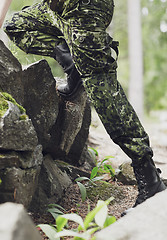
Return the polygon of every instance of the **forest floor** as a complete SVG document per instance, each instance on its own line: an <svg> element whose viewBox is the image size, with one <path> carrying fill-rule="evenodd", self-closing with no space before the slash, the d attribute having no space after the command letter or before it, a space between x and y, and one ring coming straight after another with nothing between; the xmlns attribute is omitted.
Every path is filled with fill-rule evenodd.
<svg viewBox="0 0 167 240"><path fill-rule="evenodd" d="M167 112L157 112L151 114L150 118L145 120L143 124L150 137L151 143L154 153L154 160L156 164L162 171L162 177L167 179L167 136ZM122 151L119 147L114 144L106 133L100 121L95 113L93 113L92 118L92 123L90 128L89 141L89 145L94 148L98 151L98 161L101 161L107 156L113 155L112 162L112 167L117 168L122 163L130 160ZM93 209L96 205L98 198L91 199L87 198L84 202L82 202L81 195L77 184L75 183L68 188L63 199L59 204L66 210L65 213L76 213L84 219L88 212L88 211ZM121 191L122 198L121 196L108 206L109 214L116 217L116 220L120 218L122 212L133 205L135 201L137 194L137 187L130 185L124 185L117 181L112 181L109 176L106 175L105 178L106 182L110 182L113 186L118 187ZM54 219L47 214L43 216L32 215L32 219L34 220L35 224L44 223L54 223ZM41 232L43 240L48 238ZM75 224L71 223L70 228L75 228ZM73 239L71 238L65 238L68 239Z"/></svg>

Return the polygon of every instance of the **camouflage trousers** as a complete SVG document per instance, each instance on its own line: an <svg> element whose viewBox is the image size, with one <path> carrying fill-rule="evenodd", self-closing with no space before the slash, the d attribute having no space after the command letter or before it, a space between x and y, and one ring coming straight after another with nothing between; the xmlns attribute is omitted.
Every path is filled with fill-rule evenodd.
<svg viewBox="0 0 167 240"><path fill-rule="evenodd" d="M134 110L128 101L120 84L117 80L117 62L112 56L111 48L113 40L105 30L111 22L114 8L114 4L112 0L65 0L61 10L53 11L45 1L26 8L21 11L14 14L10 20L6 22L5 31L14 43L20 48L27 53L31 53L46 56L54 57L54 51L55 45L62 44L65 40L68 45L74 62L83 80L86 91L94 106L107 132L115 143L119 145L126 154L135 162L142 160L144 156L149 155L152 157L153 154L149 144L149 138L138 118Z"/></svg>

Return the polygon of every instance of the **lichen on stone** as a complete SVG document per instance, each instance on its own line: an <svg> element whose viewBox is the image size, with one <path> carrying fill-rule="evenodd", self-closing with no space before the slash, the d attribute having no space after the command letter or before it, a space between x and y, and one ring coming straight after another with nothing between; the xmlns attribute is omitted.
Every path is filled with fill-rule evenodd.
<svg viewBox="0 0 167 240"><path fill-rule="evenodd" d="M106 200L113 196L115 201L119 201L120 200L124 197L122 189L118 186L114 184L105 182L106 181L99 181L98 183L97 181L95 185L90 183L87 184L86 187L87 194L88 198L92 200L93 201L100 200L100 199L105 201ZM112 203L114 203L113 201Z"/></svg>
<svg viewBox="0 0 167 240"><path fill-rule="evenodd" d="M4 115L8 108L8 103L4 98L2 94L0 92L0 118Z"/></svg>
<svg viewBox="0 0 167 240"><path fill-rule="evenodd" d="M26 115L26 111L22 106L18 104L14 98L8 93L4 92L0 92L0 118L3 117L3 116L8 109L9 108L8 101L12 102L14 104L19 108L20 112L22 115L20 116L20 120L26 120L28 116Z"/></svg>
<svg viewBox="0 0 167 240"><path fill-rule="evenodd" d="M8 93L4 92L0 92L0 95L3 96L4 99L13 103L17 106L19 107L17 108L19 108L21 113L25 113L26 111L22 106L18 104L14 98Z"/></svg>

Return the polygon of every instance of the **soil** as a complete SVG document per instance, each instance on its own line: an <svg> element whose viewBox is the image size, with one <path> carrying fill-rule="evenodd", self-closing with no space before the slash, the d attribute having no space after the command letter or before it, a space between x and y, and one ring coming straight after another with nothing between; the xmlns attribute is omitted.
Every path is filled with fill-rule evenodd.
<svg viewBox="0 0 167 240"><path fill-rule="evenodd" d="M81 196L78 185L74 182L67 190L64 195L62 201L58 203L61 206L65 209L64 213L76 213L82 217L84 219L88 213L90 211L94 209L99 198L99 196L97 192L97 196L92 199L88 198L84 201L82 201ZM115 181L109 181L107 180L106 182L111 184L113 188L120 189L121 189L121 195L108 205L108 214L112 216L115 216L117 220L120 218L122 213L127 209L133 206L137 195L137 190L136 186L124 185L122 183ZM34 221L35 225L41 224L43 223L50 224L54 224L55 222L51 214L47 213L43 215L33 214L31 213L32 220ZM69 229L76 228L77 226L75 223L71 222L69 224ZM42 237L42 240L46 240L48 239L42 231L38 228ZM64 239L69 240L74 238L67 237Z"/></svg>

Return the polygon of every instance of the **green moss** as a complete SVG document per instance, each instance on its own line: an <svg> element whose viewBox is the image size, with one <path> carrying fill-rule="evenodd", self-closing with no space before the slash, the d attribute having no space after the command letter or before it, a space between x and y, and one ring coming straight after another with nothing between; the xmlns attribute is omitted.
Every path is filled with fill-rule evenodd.
<svg viewBox="0 0 167 240"><path fill-rule="evenodd" d="M96 182L96 185L91 185L93 184L88 183L86 187L87 193L88 198L92 200L92 201L103 200L105 200L104 201L108 199L112 196L114 197L115 201L119 201L120 200L124 198L123 192L121 188L122 187L120 187L116 185L111 183L103 182L99 181L101 182ZM113 204L114 202L114 201L112 202Z"/></svg>
<svg viewBox="0 0 167 240"><path fill-rule="evenodd" d="M2 95L0 95L0 118L4 115L8 108L8 102L4 99Z"/></svg>
<svg viewBox="0 0 167 240"><path fill-rule="evenodd" d="M23 115L20 115L19 119L22 120L27 120L28 118L29 117L25 114L21 114Z"/></svg>
<svg viewBox="0 0 167 240"><path fill-rule="evenodd" d="M26 113L26 110L20 105L19 105L11 95L5 92L0 92L0 117L2 117L8 109L9 108L8 104L8 100L9 101L13 103L18 107L20 111L24 116L24 118L23 116L24 120L28 117L25 118L25 116L28 116L24 113ZM23 120L22 118L21 120Z"/></svg>

